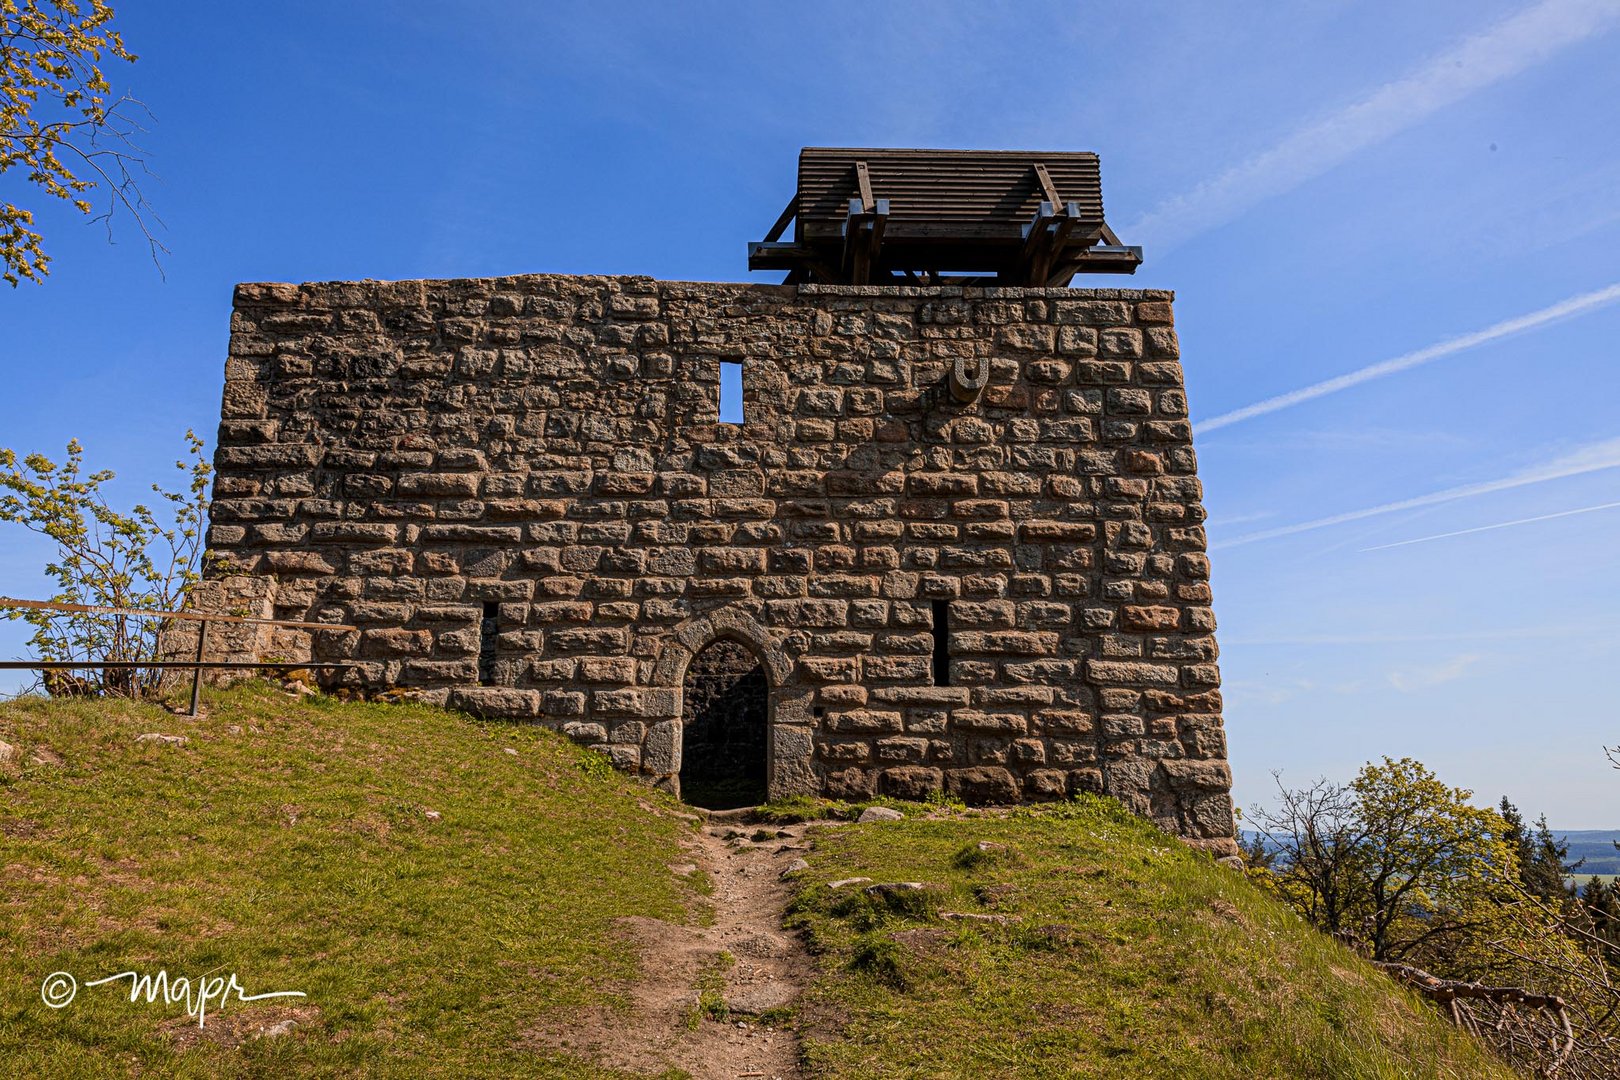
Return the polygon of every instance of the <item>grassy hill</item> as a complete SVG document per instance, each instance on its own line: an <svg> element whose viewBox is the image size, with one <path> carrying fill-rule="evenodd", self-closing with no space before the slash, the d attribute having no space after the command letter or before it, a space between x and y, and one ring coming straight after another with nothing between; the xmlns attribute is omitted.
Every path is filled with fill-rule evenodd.
<svg viewBox="0 0 1620 1080"><path fill-rule="evenodd" d="M807 1058L827 1074L842 1077L1282 1077L1373 1078L1510 1076L1512 1072L1356 956L1317 932L1233 871L1216 866L1109 800L1091 799L1056 808L944 820L914 820L828 832L791 918L822 952L822 976L802 1007L806 1017L823 1017L806 1040ZM926 885L925 889L878 890L830 884L853 877Z"/></svg>
<svg viewBox="0 0 1620 1080"><path fill-rule="evenodd" d="M570 1016L628 1010L638 962L617 919L704 920L705 876L676 873L694 829L681 810L549 732L418 707L296 701L261 685L211 695L202 721L126 703L27 700L0 705L0 739L15 748L0 773L0 1076L624 1076L557 1048ZM819 975L794 1014L809 1077L1286 1076L1508 1076L1424 1006L1228 872L1102 801L1007 815L940 810L894 822L819 827L787 921L807 936ZM308 996L211 1005L203 1029L176 1004L130 1002L126 983L88 988L86 981L130 969L173 977L235 974L247 994L296 989ZM58 970L77 977L78 996L61 1010L43 1005L41 981ZM867 890L902 881L924 888ZM184 745L139 736L183 735Z"/></svg>
<svg viewBox="0 0 1620 1080"><path fill-rule="evenodd" d="M299 702L260 685L209 697L207 719L193 720L126 703L25 700L0 707L0 739L19 747L22 764L0 786L0 1075L52 1077L151 1075L172 1077L337 1075L400 1076L611 1076L535 1044L527 1035L554 1016L611 1002L634 971L634 954L617 940L613 920L631 914L678 920L693 916L695 892L667 869L686 826L601 762L539 728L479 723L421 707ZM248 994L297 989L308 997L223 1005L200 1031L178 1005L131 1003L127 992L83 982L128 969L174 977L235 973ZM71 1005L54 1011L41 1004L41 980L59 970L82 984ZM151 732L184 736L187 746L136 739ZM295 1024L279 1038L250 1037L289 1018Z"/></svg>

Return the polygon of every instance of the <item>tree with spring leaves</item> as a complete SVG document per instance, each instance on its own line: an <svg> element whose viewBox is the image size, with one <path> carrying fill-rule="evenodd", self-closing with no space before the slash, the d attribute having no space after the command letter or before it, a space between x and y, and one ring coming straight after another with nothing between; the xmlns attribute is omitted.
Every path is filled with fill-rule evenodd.
<svg viewBox="0 0 1620 1080"><path fill-rule="evenodd" d="M0 277L15 287L24 279L40 282L48 272L49 261L32 211L11 201L3 182L9 174L37 187L44 196L67 202L82 213L109 224L120 211L130 214L155 256L162 250L148 224L157 220L139 188L138 177L146 173L144 157L134 138L144 130L137 118L145 112L140 102L128 96L112 97L112 86L101 67L104 57L133 63L118 31L110 27L115 12L102 0L90 0L88 7L77 0L0 0ZM103 196L99 209L91 194L98 188Z"/></svg>
<svg viewBox="0 0 1620 1080"><path fill-rule="evenodd" d="M1533 1075L1581 1078L1620 1076L1620 990L1606 961L1607 942L1563 889L1561 874L1568 848L1539 821L1533 833L1509 801L1502 804L1508 816L1471 805L1472 792L1449 787L1413 759L1386 760L1366 765L1349 785L1322 780L1305 789L1288 790L1279 781L1280 805L1248 812L1263 834L1263 849L1274 855L1270 870L1251 873L1263 886L1273 889L1315 925L1361 947L1387 970L1412 974L1434 983L1450 980L1450 1016L1486 1037L1509 1059ZM1512 1004L1526 993L1557 996L1557 1009L1533 1014ZM1475 1005L1456 995L1459 987L1481 995Z"/></svg>
<svg viewBox="0 0 1620 1080"><path fill-rule="evenodd" d="M1470 805L1470 792L1448 788L1418 761L1384 759L1383 764L1368 764L1348 786L1323 780L1297 792L1280 786L1280 809L1258 808L1249 813L1278 857L1272 884L1322 930L1364 941L1376 960L1407 959L1467 930L1482 897L1503 866L1514 865L1515 853L1504 841L1507 829L1497 813Z"/></svg>
<svg viewBox="0 0 1620 1080"><path fill-rule="evenodd" d="M109 505L104 488L114 477L112 470L86 472L81 444L72 440L61 464L36 453L19 459L10 449L0 449L0 522L14 523L54 541L55 555L45 568L58 587L53 602L154 612L179 610L199 574L211 466L203 455L203 441L188 430L186 456L175 465L186 478L185 489L171 492L154 483L163 513L141 503L124 513ZM157 618L94 612L59 613L13 607L3 617L23 620L35 627L30 643L41 661L143 663L158 660L162 621ZM157 690L162 672L155 668L110 669L99 676L83 679L54 674L44 682L51 693L110 693L125 696L145 696Z"/></svg>

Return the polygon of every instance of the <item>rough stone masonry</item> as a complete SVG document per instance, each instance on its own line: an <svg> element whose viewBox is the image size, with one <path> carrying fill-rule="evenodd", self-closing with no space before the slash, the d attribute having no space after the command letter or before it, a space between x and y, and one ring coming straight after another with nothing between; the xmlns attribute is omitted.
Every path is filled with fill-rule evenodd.
<svg viewBox="0 0 1620 1080"><path fill-rule="evenodd" d="M670 790L680 786L684 676L693 657L718 640L744 645L766 673L768 794L925 797L940 790L973 803L1011 803L1100 790L1218 855L1236 852L1200 489L1168 291L747 285L540 275L478 280L240 285L236 291L211 513L209 603L257 615L356 624L358 633L263 631L220 639L216 658L356 661L334 683L554 726ZM720 420L721 364L741 363L745 417L740 424Z"/></svg>

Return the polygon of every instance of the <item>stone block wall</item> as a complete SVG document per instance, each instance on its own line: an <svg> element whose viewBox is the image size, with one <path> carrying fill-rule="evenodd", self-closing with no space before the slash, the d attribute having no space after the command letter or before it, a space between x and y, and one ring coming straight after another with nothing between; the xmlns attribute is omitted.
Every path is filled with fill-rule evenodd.
<svg viewBox="0 0 1620 1080"><path fill-rule="evenodd" d="M236 291L209 538L215 600L287 618L356 624L358 633L259 633L232 655L354 661L337 682L555 726L668 787L680 772L682 680L690 658L718 637L741 642L760 658L770 685L770 792L919 796L942 789L972 802L1001 803L1104 790L1205 848L1235 851L1201 501L1169 292L1134 290L903 288L678 283L631 277L526 276L485 280L240 285ZM743 364L745 422L719 421L721 361ZM935 632L949 647L947 685L935 684Z"/></svg>

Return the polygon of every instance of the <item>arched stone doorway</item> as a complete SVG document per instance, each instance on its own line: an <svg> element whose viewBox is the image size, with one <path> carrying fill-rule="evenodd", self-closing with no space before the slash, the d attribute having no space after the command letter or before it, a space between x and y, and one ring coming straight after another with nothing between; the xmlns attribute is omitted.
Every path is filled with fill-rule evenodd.
<svg viewBox="0 0 1620 1080"><path fill-rule="evenodd" d="M729 638L718 638L699 651L688 663L683 682L682 739L679 780L681 796L687 803L710 809L725 809L767 802L769 777L770 684L759 657L748 646Z"/></svg>

